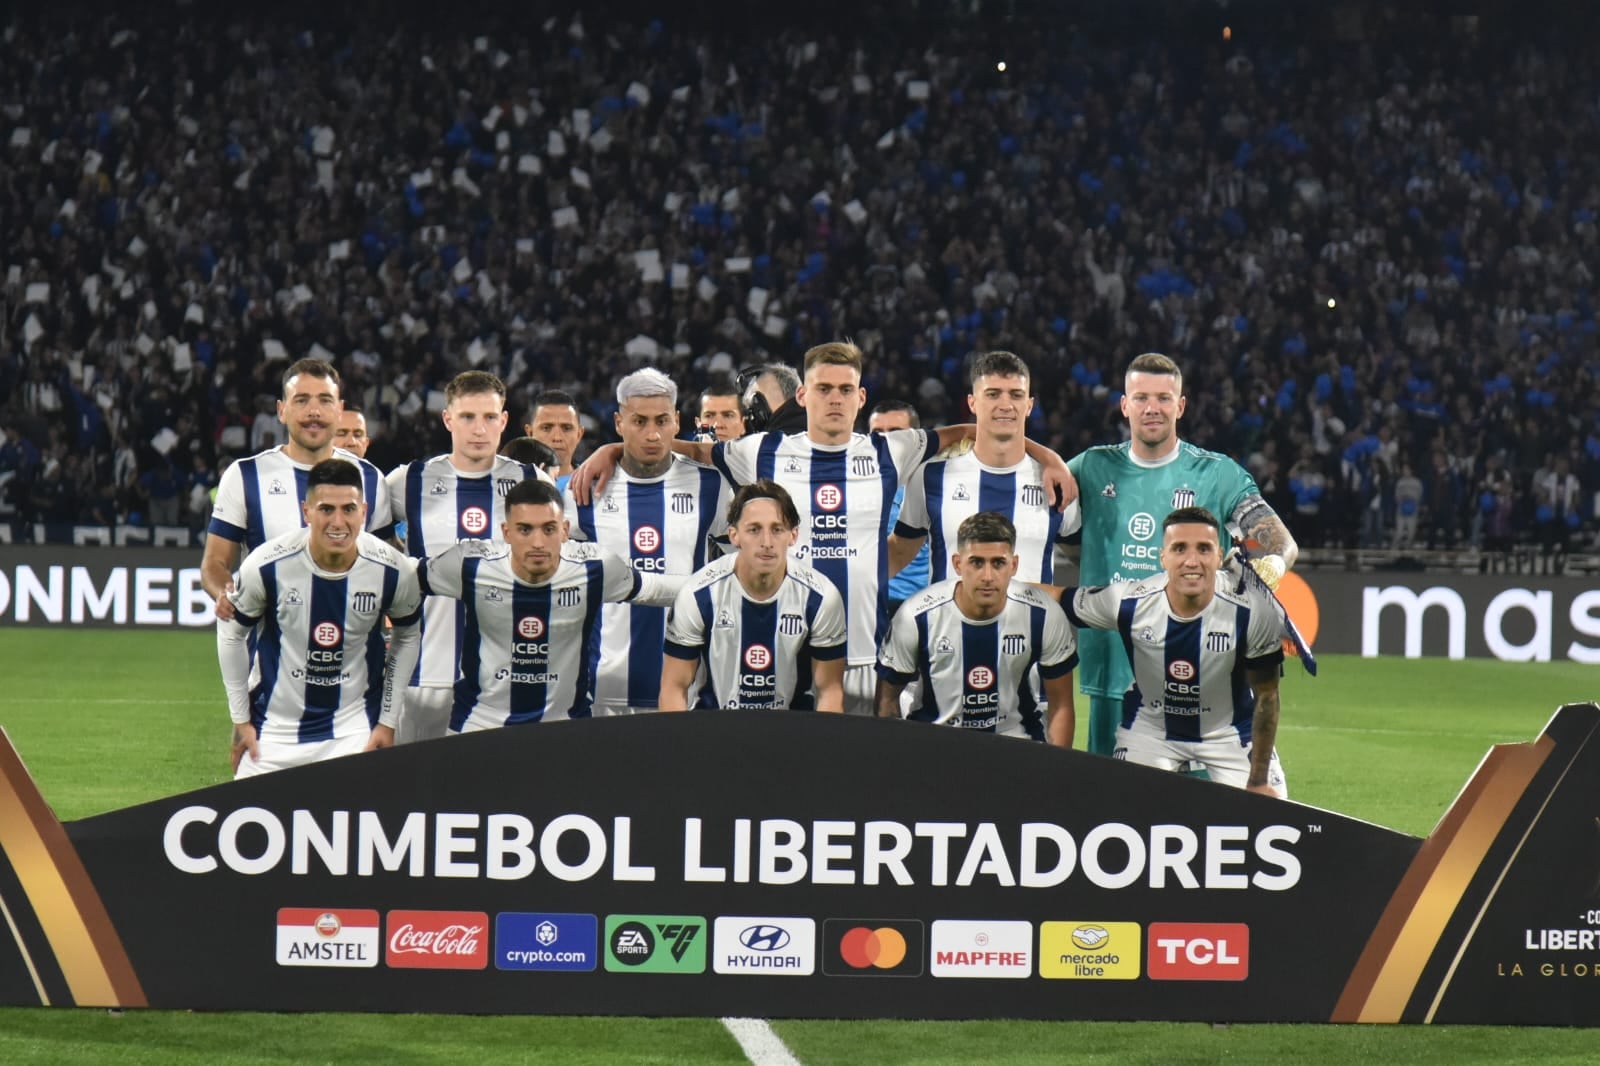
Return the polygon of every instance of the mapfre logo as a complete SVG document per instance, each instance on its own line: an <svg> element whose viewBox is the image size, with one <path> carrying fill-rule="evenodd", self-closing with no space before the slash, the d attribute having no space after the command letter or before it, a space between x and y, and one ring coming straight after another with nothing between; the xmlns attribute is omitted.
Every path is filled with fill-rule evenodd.
<svg viewBox="0 0 1600 1066"><path fill-rule="evenodd" d="M1241 923L1152 923L1148 929L1147 952L1147 968L1150 979L1157 980L1244 981L1249 975L1249 927Z"/></svg>
<svg viewBox="0 0 1600 1066"><path fill-rule="evenodd" d="M386 917L387 939L385 961L390 968L466 969L486 969L488 962L488 915L482 912L432 911L402 911L389 911Z"/></svg>

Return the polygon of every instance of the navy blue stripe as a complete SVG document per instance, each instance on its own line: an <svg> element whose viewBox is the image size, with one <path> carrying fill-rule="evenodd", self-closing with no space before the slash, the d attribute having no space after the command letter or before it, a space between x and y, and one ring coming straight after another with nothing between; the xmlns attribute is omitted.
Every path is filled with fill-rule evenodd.
<svg viewBox="0 0 1600 1066"><path fill-rule="evenodd" d="M493 539L497 531L494 527L496 497L493 476L463 477L458 475L456 479L457 524L456 535L457 539ZM485 529L475 532L467 530L462 520L467 510L473 507L481 508L486 517Z"/></svg>
<svg viewBox="0 0 1600 1066"><path fill-rule="evenodd" d="M1018 687L1018 702L1019 714L1025 731L1031 739L1044 741L1044 726L1042 710L1034 684L1034 669L1040 661L1044 640L1045 612L1043 608L1029 607L1030 641L1026 664L1020 672Z"/></svg>
<svg viewBox="0 0 1600 1066"><path fill-rule="evenodd" d="M477 572L482 561L481 557L471 557L464 560L460 577L462 613L466 615L467 632L470 638L464 643L460 665L462 670L453 687L454 693L450 723L450 730L460 732L481 695L481 626L476 607L476 592Z"/></svg>
<svg viewBox="0 0 1600 1066"><path fill-rule="evenodd" d="M245 502L246 532L243 549L247 552L261 545L265 541L261 493L257 460L252 457L240 461L238 465L240 470Z"/></svg>
<svg viewBox="0 0 1600 1066"><path fill-rule="evenodd" d="M752 697L744 694L745 685L736 680L736 691L740 694L739 703L741 707L775 707L778 694L776 679L778 652L776 641L778 614L778 596L764 603L757 603L741 596L740 640L738 676L767 675L769 684L757 687L759 692L766 694L764 698ZM747 651L758 644L764 646L768 651L766 668L761 669L750 667Z"/></svg>
<svg viewBox="0 0 1600 1066"><path fill-rule="evenodd" d="M1041 584L1054 584L1053 568L1055 547L1063 517L1062 512L1047 506L1047 534L1043 548L1040 578Z"/></svg>
<svg viewBox="0 0 1600 1066"><path fill-rule="evenodd" d="M1132 635L1133 620L1138 601L1134 598L1126 598L1119 602L1117 625L1130 671L1134 671L1134 650ZM1137 674L1134 672L1135 680L1123 697L1122 727L1131 727L1136 717L1141 700L1141 696L1137 681Z"/></svg>
<svg viewBox="0 0 1600 1066"><path fill-rule="evenodd" d="M407 553L415 558L423 558L427 557L422 520L422 473L424 460L416 460L409 464L406 470L405 483Z"/></svg>
<svg viewBox="0 0 1600 1066"><path fill-rule="evenodd" d="M584 636L580 654L580 666L574 698L575 702L568 712L570 718L585 718L591 716L601 649L598 637L598 619L604 602L605 582L604 565L598 560L586 560L584 564L587 574L584 624L581 630ZM639 579L635 572L635 589ZM657 671L661 667L658 658Z"/></svg>
<svg viewBox="0 0 1600 1066"><path fill-rule="evenodd" d="M945 476L947 469L947 461L934 461L925 467L923 476L929 521L929 550L930 584L946 580L949 576L950 554L945 538L943 513L945 501Z"/></svg>
<svg viewBox="0 0 1600 1066"><path fill-rule="evenodd" d="M933 650L930 645L928 616L929 612L923 611L914 615L917 629L916 651L921 681L921 703L908 715L911 720L930 722L936 721L939 716L938 696L931 679L931 656Z"/></svg>
<svg viewBox="0 0 1600 1066"><path fill-rule="evenodd" d="M978 511L1000 514L1010 521L1015 522L1016 487L1016 472L1000 473L979 469L979 492Z"/></svg>
<svg viewBox="0 0 1600 1066"><path fill-rule="evenodd" d="M658 651L665 641L666 608L633 604L626 608L630 613L629 653L627 664L627 699L629 708L653 708L657 706L660 688L662 660ZM632 483L628 485L628 525L635 533L646 524L657 531L655 551L640 549L637 535L629 537L630 559L651 562L650 571L659 574L666 573L666 484L664 480L646 484ZM595 626L600 625L600 612L595 612ZM635 563L634 575L637 580L641 568ZM594 638L598 647L598 632Z"/></svg>
<svg viewBox="0 0 1600 1066"><path fill-rule="evenodd" d="M789 706L793 709L814 710L816 705L813 671L813 656L812 640L815 629L815 619L823 600L821 593L814 589L809 589L803 609L803 617L807 628L796 659L796 672L794 688L790 696Z"/></svg>
<svg viewBox="0 0 1600 1066"><path fill-rule="evenodd" d="M698 527L694 550L692 572L697 571L706 564L712 527L717 519L718 506L721 496L722 478L716 470L702 468L698 471L700 480L700 492L698 516Z"/></svg>
<svg viewBox="0 0 1600 1066"><path fill-rule="evenodd" d="M398 583L398 571L390 567L385 567L381 605L375 616L367 637L366 662L367 674L366 709L370 727L376 727L381 714L385 659L387 650L382 622L383 616L392 604Z"/></svg>
<svg viewBox="0 0 1600 1066"><path fill-rule="evenodd" d="M295 467L294 471L296 487L296 498L297 504L302 503L306 500L308 493L309 470ZM299 522L300 528L305 528L307 524L304 509L297 506L296 511Z"/></svg>
<svg viewBox="0 0 1600 1066"><path fill-rule="evenodd" d="M881 492L878 503L879 525L875 555L877 569L874 644L880 647L887 635L889 620L887 605L889 579L887 542L892 529L894 513L891 506L901 486L899 470L894 464L894 458L885 433L868 435L876 453Z"/></svg>
<svg viewBox="0 0 1600 1066"><path fill-rule="evenodd" d="M542 646L545 650L543 654L517 654L514 646L509 666L512 672L509 703L511 712L508 725L541 720L548 709L549 683L516 680L519 675L548 675L551 668L550 646L552 642L551 625L552 590L550 585L530 586L517 582L513 588L512 639L516 644ZM527 619L538 619L539 638L533 639L522 636Z"/></svg>
<svg viewBox="0 0 1600 1066"><path fill-rule="evenodd" d="M259 732L263 725L280 670L282 633L279 626L276 608L278 600L277 560L264 565L260 572L267 606L262 615L261 626L255 633L256 641L253 651L260 669L260 678L252 697L251 721Z"/></svg>
<svg viewBox="0 0 1600 1066"><path fill-rule="evenodd" d="M209 522L207 529L208 535L216 535L226 540L238 543L244 540L246 536L246 531L213 515Z"/></svg>
<svg viewBox="0 0 1600 1066"><path fill-rule="evenodd" d="M598 535L594 516L595 504L595 497L591 495L590 503L577 505L577 522L584 539L592 543L598 543Z"/></svg>
<svg viewBox="0 0 1600 1066"><path fill-rule="evenodd" d="M1253 736L1253 714L1255 706L1255 695L1248 681L1246 662L1252 609L1240 603L1236 606L1235 627L1234 665L1230 677L1233 710L1232 723L1238 732L1241 744L1248 746Z"/></svg>
<svg viewBox="0 0 1600 1066"><path fill-rule="evenodd" d="M774 480L776 469L776 453L784 439L783 433L769 432L764 434L757 451L757 479ZM740 483L730 477L729 481L736 486Z"/></svg>
<svg viewBox="0 0 1600 1066"><path fill-rule="evenodd" d="M1201 646L1204 627L1203 617L1185 622L1169 617L1163 642L1165 691L1163 695L1164 719L1167 739L1178 741L1199 741L1202 736L1200 717L1201 700L1199 695ZM1193 695L1177 695L1174 684L1194 685ZM1188 677L1174 673L1174 663L1183 662L1189 664ZM1193 712L1185 714L1175 713L1175 708Z"/></svg>
<svg viewBox="0 0 1600 1066"><path fill-rule="evenodd" d="M707 663L708 669L705 683L702 687L695 705L698 709L713 709L721 706L728 694L716 691L717 674L709 669L707 653L711 643L713 632L713 613L711 586L705 586L694 591L693 598L701 619L702 644L698 650L700 660Z"/></svg>
<svg viewBox="0 0 1600 1066"><path fill-rule="evenodd" d="M1000 680L999 645L1000 625L996 623L978 625L963 619L961 623L961 664L962 668L960 720L964 723L969 719L976 721L991 719L984 731L994 732L998 717L998 699L1001 693ZM986 667L989 671L990 684L985 688L976 688L971 682L974 667ZM986 700L991 702L980 703L976 700Z"/></svg>
<svg viewBox="0 0 1600 1066"><path fill-rule="evenodd" d="M303 743L332 739L335 715L342 701L344 685L338 678L346 669L345 654L349 643L346 638L348 577L326 578L313 573L308 616L306 684L304 692L305 708L299 724L298 740ZM317 638L318 629L330 625L336 628L338 638L330 645L323 645ZM334 684L313 684L313 676L332 677ZM325 656L323 662L312 661L312 655Z"/></svg>
<svg viewBox="0 0 1600 1066"><path fill-rule="evenodd" d="M381 483L380 477L376 468L365 461L358 461L358 467L362 472L366 501L368 508L367 530L373 531L372 523L376 521L379 487Z"/></svg>

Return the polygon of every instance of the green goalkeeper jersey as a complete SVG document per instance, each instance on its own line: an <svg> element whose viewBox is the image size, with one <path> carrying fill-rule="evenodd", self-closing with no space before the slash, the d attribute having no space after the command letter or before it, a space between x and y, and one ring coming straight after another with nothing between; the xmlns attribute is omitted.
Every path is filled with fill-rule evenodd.
<svg viewBox="0 0 1600 1066"><path fill-rule="evenodd" d="M1150 466L1132 457L1130 443L1089 448L1068 462L1078 484L1082 534L1079 584L1098 587L1119 580L1138 580L1159 572L1163 520L1170 511L1187 505L1208 508L1222 524L1221 547L1225 553L1232 545L1226 527L1251 502L1259 500L1261 493L1251 475L1232 458L1183 442L1170 458ZM1134 678L1118 633L1104 630L1084 630L1079 632L1080 686L1092 696L1121 697Z"/></svg>

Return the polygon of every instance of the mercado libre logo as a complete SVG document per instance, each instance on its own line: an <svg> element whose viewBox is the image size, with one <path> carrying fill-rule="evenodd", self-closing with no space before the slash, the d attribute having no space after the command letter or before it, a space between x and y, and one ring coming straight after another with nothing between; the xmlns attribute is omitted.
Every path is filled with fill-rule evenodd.
<svg viewBox="0 0 1600 1066"><path fill-rule="evenodd" d="M823 973L832 976L914 977L923 974L926 954L924 925L920 920L897 919L827 919L824 924Z"/></svg>

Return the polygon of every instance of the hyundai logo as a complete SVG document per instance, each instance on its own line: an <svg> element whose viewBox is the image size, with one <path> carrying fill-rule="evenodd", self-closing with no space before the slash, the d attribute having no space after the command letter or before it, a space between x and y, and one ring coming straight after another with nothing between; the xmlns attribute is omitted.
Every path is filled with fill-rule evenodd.
<svg viewBox="0 0 1600 1066"><path fill-rule="evenodd" d="M764 952L774 952L785 948L790 942L791 937L788 931L782 927L762 924L748 927L741 932L739 938L741 944L749 950Z"/></svg>

